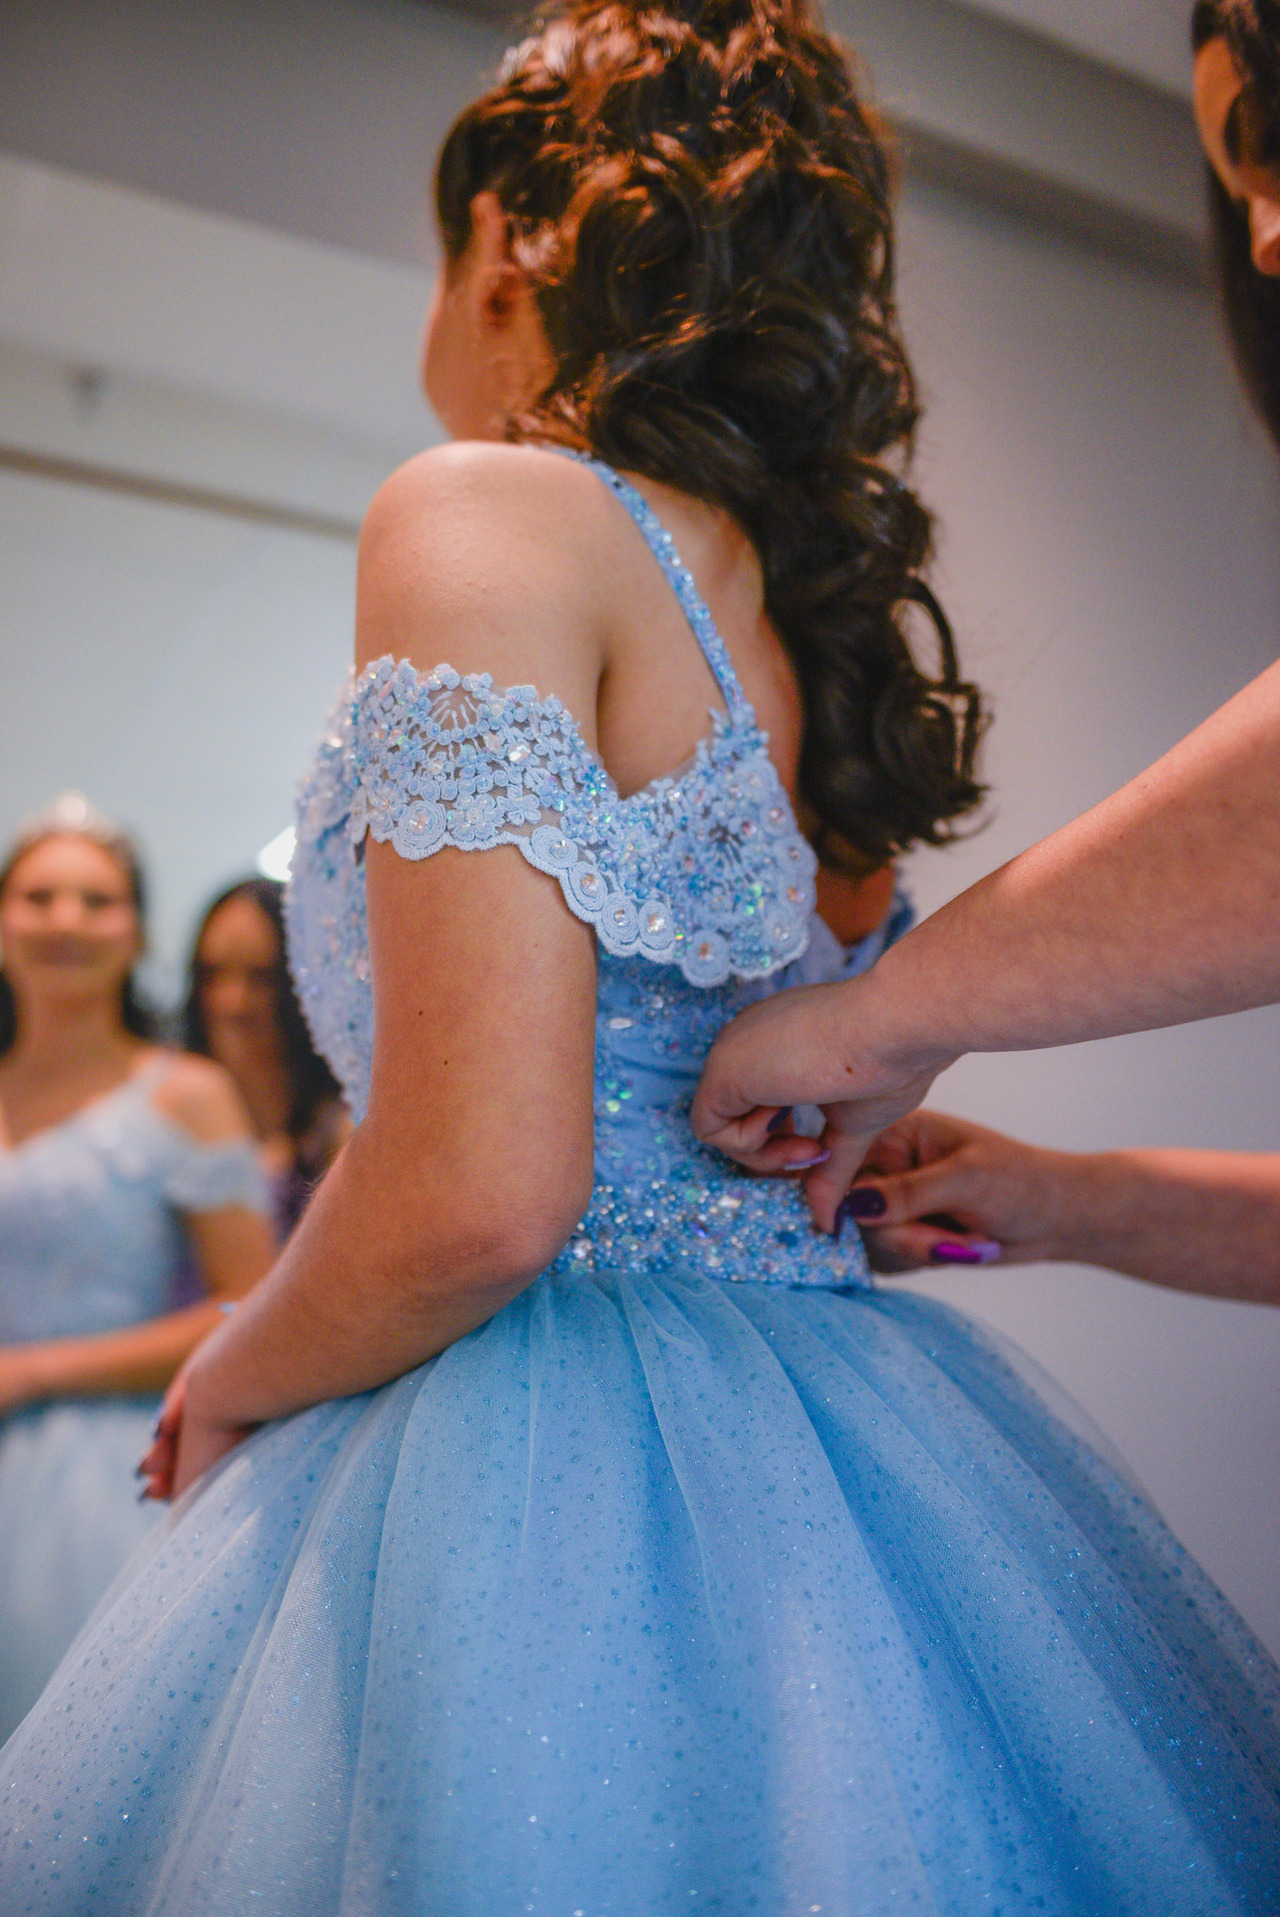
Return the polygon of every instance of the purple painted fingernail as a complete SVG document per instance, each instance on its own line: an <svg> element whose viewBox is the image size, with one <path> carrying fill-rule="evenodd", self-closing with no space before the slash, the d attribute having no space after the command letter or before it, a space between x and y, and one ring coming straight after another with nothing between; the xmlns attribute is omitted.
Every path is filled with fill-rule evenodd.
<svg viewBox="0 0 1280 1917"><path fill-rule="evenodd" d="M780 1109L769 1122L766 1129L769 1135L773 1135L780 1131L790 1119L792 1115L793 1108L788 1106Z"/></svg>
<svg viewBox="0 0 1280 1917"><path fill-rule="evenodd" d="M137 1500L140 1504L148 1501L151 1495L151 1485L149 1481L141 1487L137 1493Z"/></svg>
<svg viewBox="0 0 1280 1917"><path fill-rule="evenodd" d="M1002 1246L993 1241L976 1240L968 1243L944 1242L934 1245L930 1254L931 1260L942 1265L967 1266L988 1266L997 1263L1002 1255Z"/></svg>
<svg viewBox="0 0 1280 1917"><path fill-rule="evenodd" d="M807 1161L786 1168L791 1172L798 1175L806 1173L829 1160L831 1153L827 1151L823 1151Z"/></svg>
<svg viewBox="0 0 1280 1917"><path fill-rule="evenodd" d="M850 1219L865 1221L883 1217L887 1208L887 1202L883 1193L872 1187L855 1187L849 1191L842 1203L842 1209Z"/></svg>

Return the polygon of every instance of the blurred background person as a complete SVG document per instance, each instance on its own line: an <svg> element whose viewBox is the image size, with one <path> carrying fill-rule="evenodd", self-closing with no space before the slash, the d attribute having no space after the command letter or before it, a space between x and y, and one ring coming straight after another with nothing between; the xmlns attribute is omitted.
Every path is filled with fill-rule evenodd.
<svg viewBox="0 0 1280 1917"><path fill-rule="evenodd" d="M155 1516L138 1504L133 1473L162 1392L180 1364L217 1320L219 1302L239 1297L266 1271L274 1251L266 1186L241 1099L220 1066L158 1047L135 988L134 969L144 949L145 882L134 846L77 795L67 795L46 818L30 824L0 864L0 1539L0 1740L22 1717L75 1634ZM170 1309L175 1276L184 1255L194 1256L205 1296L179 1310Z"/></svg>
<svg viewBox="0 0 1280 1917"><path fill-rule="evenodd" d="M287 966L281 882L254 876L236 883L214 899L204 914L192 949L189 990L183 1018L183 1039L188 1051L214 1060L232 1077L246 1107L270 1186L277 1233L283 1243L349 1132L350 1121L334 1076L313 1045Z"/></svg>

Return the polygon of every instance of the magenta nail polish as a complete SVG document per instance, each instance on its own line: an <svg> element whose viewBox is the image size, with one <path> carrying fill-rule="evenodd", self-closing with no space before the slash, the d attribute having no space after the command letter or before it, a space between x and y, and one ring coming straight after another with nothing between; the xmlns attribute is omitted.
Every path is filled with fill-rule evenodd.
<svg viewBox="0 0 1280 1917"><path fill-rule="evenodd" d="M976 1240L968 1243L944 1242L933 1247L930 1256L932 1261L944 1265L977 1267L993 1265L1002 1257L1002 1247L994 1241Z"/></svg>

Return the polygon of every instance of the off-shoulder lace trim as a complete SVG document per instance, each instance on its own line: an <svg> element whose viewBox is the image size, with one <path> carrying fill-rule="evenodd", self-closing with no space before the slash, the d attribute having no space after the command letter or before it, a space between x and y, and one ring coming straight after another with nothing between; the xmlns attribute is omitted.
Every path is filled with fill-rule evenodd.
<svg viewBox="0 0 1280 1917"><path fill-rule="evenodd" d="M162 1183L165 1195L179 1210L195 1212L212 1211L235 1205L268 1215L271 1208L270 1191L254 1145L237 1140L218 1144L201 1144L191 1140L190 1149L167 1170Z"/></svg>
<svg viewBox="0 0 1280 1917"><path fill-rule="evenodd" d="M623 799L561 702L528 686L497 689L490 674L461 675L447 664L422 677L411 664L385 658L368 667L352 690L349 737L338 749L350 752L349 838L358 847L368 831L409 859L423 859L444 846L480 850L511 843L536 868L556 878L573 913L592 926L609 953L677 964L690 984L708 988L734 976L763 977L794 959L805 948L817 860L802 836L749 707L712 716L713 729L685 768ZM304 839L338 823L314 788L320 815L302 819Z"/></svg>

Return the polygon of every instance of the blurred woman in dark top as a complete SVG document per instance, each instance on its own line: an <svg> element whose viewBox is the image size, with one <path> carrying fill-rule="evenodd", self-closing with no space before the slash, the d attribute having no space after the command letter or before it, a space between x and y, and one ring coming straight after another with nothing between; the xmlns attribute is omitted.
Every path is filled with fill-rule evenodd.
<svg viewBox="0 0 1280 1917"><path fill-rule="evenodd" d="M189 992L183 1015L183 1040L188 1051L214 1059L232 1076L247 1107L273 1194L276 1225L282 1243L297 1222L311 1194L348 1135L351 1126L336 1080L313 1046L286 964L282 885L274 879L255 877L240 881L217 896L205 912L193 946Z"/></svg>

